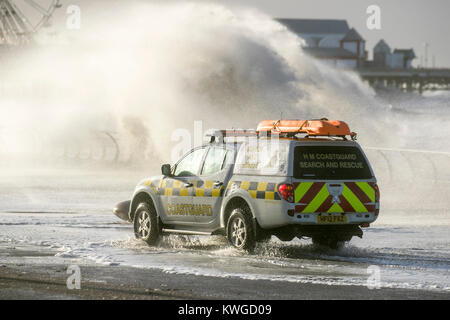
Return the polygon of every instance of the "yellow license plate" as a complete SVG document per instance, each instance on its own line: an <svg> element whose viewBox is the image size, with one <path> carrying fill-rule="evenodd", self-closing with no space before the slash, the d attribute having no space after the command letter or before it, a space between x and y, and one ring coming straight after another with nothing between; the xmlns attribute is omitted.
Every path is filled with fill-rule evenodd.
<svg viewBox="0 0 450 320"><path fill-rule="evenodd" d="M335 224L346 223L347 221L347 217L344 215L321 215L319 216L318 217L318 223L321 224Z"/></svg>

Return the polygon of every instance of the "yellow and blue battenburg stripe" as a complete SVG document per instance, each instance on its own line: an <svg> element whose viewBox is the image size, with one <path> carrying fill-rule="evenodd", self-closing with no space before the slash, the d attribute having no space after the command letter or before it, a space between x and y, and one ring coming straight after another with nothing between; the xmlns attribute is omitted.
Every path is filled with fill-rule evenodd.
<svg viewBox="0 0 450 320"><path fill-rule="evenodd" d="M189 181L193 185L187 188L184 186L186 182L181 180L173 179L164 179L160 180L148 180L143 183L152 189L155 194L162 196L183 196L206 197L222 197L225 189L223 186L214 186L214 181L210 180L205 181L201 180Z"/></svg>
<svg viewBox="0 0 450 320"><path fill-rule="evenodd" d="M281 199L277 191L277 184L269 182L239 181L230 181L225 190L225 186L214 186L214 181L210 180L205 181L201 180L189 181L193 184L190 188L183 187L185 182L181 180L171 179L164 179L160 180L148 180L143 183L152 189L155 194L162 196L182 196L205 197L221 197L225 195L233 188L239 188L248 191L252 198L270 200L281 200Z"/></svg>
<svg viewBox="0 0 450 320"><path fill-rule="evenodd" d="M248 191L252 198L256 199L275 200L281 200L280 196L277 191L277 183L267 182L238 181L229 181L227 188L227 194L231 190L236 188Z"/></svg>

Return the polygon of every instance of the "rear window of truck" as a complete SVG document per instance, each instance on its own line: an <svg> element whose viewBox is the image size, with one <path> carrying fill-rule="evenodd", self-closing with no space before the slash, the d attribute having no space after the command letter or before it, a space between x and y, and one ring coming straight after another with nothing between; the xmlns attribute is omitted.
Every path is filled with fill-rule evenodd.
<svg viewBox="0 0 450 320"><path fill-rule="evenodd" d="M370 169L362 153L357 147L347 146L296 146L294 152L294 178L301 179L317 179L338 180L361 179L369 179L372 177Z"/></svg>

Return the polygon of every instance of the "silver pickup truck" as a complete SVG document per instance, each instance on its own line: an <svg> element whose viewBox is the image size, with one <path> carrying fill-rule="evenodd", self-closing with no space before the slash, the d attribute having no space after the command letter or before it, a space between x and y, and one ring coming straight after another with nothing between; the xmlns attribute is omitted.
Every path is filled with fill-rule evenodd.
<svg viewBox="0 0 450 320"><path fill-rule="evenodd" d="M379 211L379 191L373 171L361 148L355 141L340 137L303 136L278 134L276 140L271 135L262 137L257 133L249 139L226 141L231 136L245 135L240 132L221 131L221 139L212 137L209 144L192 149L173 166L166 164L162 166L162 175L146 178L138 184L130 201L119 203L113 211L116 215L133 223L135 236L151 245L156 245L161 235L171 233L209 235L224 235L234 247L251 251L257 241L267 240L273 235L284 241L289 241L296 237L310 237L315 244L336 248L354 236L363 237L361 227L367 227L377 219Z"/></svg>

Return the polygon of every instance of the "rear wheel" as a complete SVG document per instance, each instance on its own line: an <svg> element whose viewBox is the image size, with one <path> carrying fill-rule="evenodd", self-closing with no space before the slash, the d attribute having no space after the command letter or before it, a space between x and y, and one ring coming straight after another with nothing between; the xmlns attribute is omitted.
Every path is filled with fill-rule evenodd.
<svg viewBox="0 0 450 320"><path fill-rule="evenodd" d="M136 210L134 218L134 228L135 238L143 240L150 245L156 245L160 237L160 234L158 226L158 218L154 207L150 205L145 202L139 204Z"/></svg>
<svg viewBox="0 0 450 320"><path fill-rule="evenodd" d="M232 212L228 221L227 226L227 237L229 242L236 248L248 251L253 251L255 244L255 237L253 227L252 218L250 212L247 210L239 208L235 208Z"/></svg>

